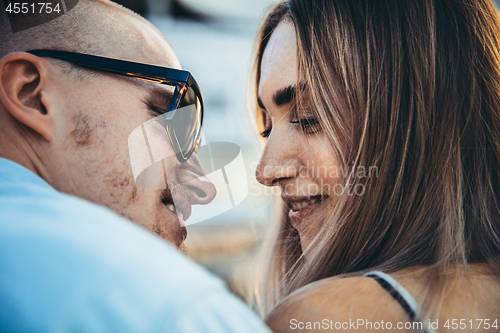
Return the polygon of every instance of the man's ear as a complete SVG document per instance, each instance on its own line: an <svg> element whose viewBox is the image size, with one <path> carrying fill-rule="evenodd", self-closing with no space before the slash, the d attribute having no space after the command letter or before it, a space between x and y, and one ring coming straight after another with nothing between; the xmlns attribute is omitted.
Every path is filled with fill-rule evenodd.
<svg viewBox="0 0 500 333"><path fill-rule="evenodd" d="M49 98L47 98L47 84L49 76L49 64L47 60L25 52L15 52L7 55L0 60L0 100L4 107L18 122L42 136L45 140L50 141L54 134L54 116L52 108L48 104Z"/></svg>

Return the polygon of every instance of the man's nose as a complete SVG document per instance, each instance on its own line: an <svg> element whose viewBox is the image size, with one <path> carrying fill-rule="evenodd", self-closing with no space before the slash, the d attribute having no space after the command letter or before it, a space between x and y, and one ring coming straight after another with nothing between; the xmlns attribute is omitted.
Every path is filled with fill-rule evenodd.
<svg viewBox="0 0 500 333"><path fill-rule="evenodd" d="M178 171L178 181L189 193L189 197L188 199L192 205L198 204L203 205L209 204L215 198L217 191L213 183L207 176L203 170L195 153L187 161L182 163Z"/></svg>
<svg viewBox="0 0 500 333"><path fill-rule="evenodd" d="M256 170L256 178L260 184L268 186L275 186L279 185L278 181L281 180L295 177L297 173L297 169L296 165L298 161L298 157L294 152L296 151L293 140L290 140L290 136L285 133L274 132L268 138L263 153Z"/></svg>

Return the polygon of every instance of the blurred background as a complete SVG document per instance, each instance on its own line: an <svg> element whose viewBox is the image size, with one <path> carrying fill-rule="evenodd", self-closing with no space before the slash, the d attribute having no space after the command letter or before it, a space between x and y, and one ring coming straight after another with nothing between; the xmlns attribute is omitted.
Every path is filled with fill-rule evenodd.
<svg viewBox="0 0 500 333"><path fill-rule="evenodd" d="M263 146L251 124L252 115L246 99L248 79L251 71L255 37L261 20L276 0L118 0L117 2L146 17L168 38L183 67L191 72L202 89L205 103L204 134L206 143L211 143L211 152L215 169L226 166L225 175L229 184L225 183L221 173L209 175L221 194L207 207L193 207L193 214L188 220L188 234L186 245L189 256L225 280L232 291L241 297L245 296L245 281L251 268L251 263L269 220L271 204L271 191L256 183L254 173ZM212 145L216 142L228 142L234 145Z"/></svg>

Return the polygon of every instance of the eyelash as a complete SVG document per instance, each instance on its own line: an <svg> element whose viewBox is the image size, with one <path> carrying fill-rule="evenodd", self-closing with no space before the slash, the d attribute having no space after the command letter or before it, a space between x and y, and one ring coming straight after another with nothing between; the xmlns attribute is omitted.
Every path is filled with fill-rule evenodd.
<svg viewBox="0 0 500 333"><path fill-rule="evenodd" d="M261 133L260 135L264 138L270 137L269 136L271 132L272 128L268 128L270 129L267 129L262 132Z"/></svg>
<svg viewBox="0 0 500 333"><path fill-rule="evenodd" d="M319 123L318 119L314 118L304 118L306 119L302 119L295 121L290 121L290 123L297 125L299 125L304 132L308 134L312 134L317 132L321 129L319 127Z"/></svg>
<svg viewBox="0 0 500 333"><path fill-rule="evenodd" d="M301 129L306 133L308 134L312 134L317 132L321 129L317 128L319 125L319 121L315 118L305 118L307 119L303 119L295 121L291 121L289 122L296 125L300 125ZM269 128L260 133L260 135L264 138L268 138L273 128Z"/></svg>
<svg viewBox="0 0 500 333"><path fill-rule="evenodd" d="M162 108L156 106L153 102L149 101L146 102L148 108L152 113L155 117L161 115L165 114L167 111Z"/></svg>

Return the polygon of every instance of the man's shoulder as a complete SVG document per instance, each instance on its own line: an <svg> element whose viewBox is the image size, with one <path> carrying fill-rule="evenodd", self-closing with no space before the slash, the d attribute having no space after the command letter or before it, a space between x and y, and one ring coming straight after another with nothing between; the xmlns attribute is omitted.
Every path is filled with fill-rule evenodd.
<svg viewBox="0 0 500 333"><path fill-rule="evenodd" d="M0 250L0 302L12 305L0 314L0 325L7 323L13 328L18 329L33 322L49 331L58 329L50 325L58 322L60 315L72 323L86 316L90 318L106 316L106 320L98 321L116 330L123 323L123 332L159 320L167 320L183 302L192 301L208 290L218 294L227 292L222 282L203 268L197 265L170 244L108 209L69 195L62 194L38 184L21 182L20 184L0 185Z"/></svg>
<svg viewBox="0 0 500 333"><path fill-rule="evenodd" d="M167 242L107 208L73 196L42 188L32 188L24 194L20 192L10 196L0 196L0 205L2 213L0 217L0 238L7 238L1 247L16 243L23 244L24 250L32 249L54 251L53 256L64 253L68 261L70 255L80 259L79 268L88 265L101 265L100 269L111 271L132 268L147 270L154 270L157 274L161 272L170 274L171 283L178 277L179 282L183 281L182 275L207 278L211 280L218 281L208 273ZM64 257L57 259L63 261Z"/></svg>

